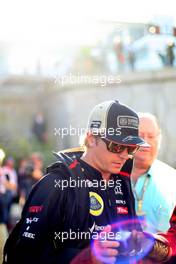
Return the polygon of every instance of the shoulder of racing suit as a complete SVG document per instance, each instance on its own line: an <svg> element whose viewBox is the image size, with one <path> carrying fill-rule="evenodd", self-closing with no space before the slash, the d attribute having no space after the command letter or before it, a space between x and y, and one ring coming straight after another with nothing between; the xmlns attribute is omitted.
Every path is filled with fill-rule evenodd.
<svg viewBox="0 0 176 264"><path fill-rule="evenodd" d="M68 226L73 227L79 225L81 230L84 222L84 229L87 221L87 215L89 211L89 200L88 191L76 188L70 188L66 185L69 178L77 179L77 173L83 177L85 177L77 165L77 158L81 155L82 151L71 151L68 153L64 152L54 153L58 160L47 168L47 173L41 180L34 185L23 209L20 221L17 224L12 231L6 243L4 250L4 263L23 263L23 260L33 263L34 257L37 264L37 257L44 246L46 242L52 244L54 235L56 233L62 228L64 222ZM25 256L26 251L32 252L33 256L29 256L27 261ZM82 203L77 202L82 200ZM24 252L24 259L23 255Z"/></svg>
<svg viewBox="0 0 176 264"><path fill-rule="evenodd" d="M54 234L63 229L63 222L66 229L70 227L73 228L79 226L80 230L88 230L89 199L88 188L69 188L71 187L66 188L64 184L67 184L68 177L77 180L77 176L85 178L78 160L83 153L83 149L77 148L54 153L57 159L57 161L47 168L47 173L33 188L27 200L23 210L21 219L11 233L6 243L4 251L4 263L10 264L15 262L21 264L25 259L24 263L36 263L43 261L45 261L46 256L48 257L49 253L47 252L49 248L54 246L53 241ZM121 171L121 176L130 176L133 161L128 159ZM32 252L27 262L25 252ZM48 248L45 254L43 248ZM129 177L125 177L129 183Z"/></svg>

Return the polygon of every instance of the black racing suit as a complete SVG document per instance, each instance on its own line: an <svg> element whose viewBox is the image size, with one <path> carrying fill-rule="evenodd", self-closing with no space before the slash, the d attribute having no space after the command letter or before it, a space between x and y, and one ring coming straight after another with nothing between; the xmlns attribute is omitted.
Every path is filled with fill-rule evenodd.
<svg viewBox="0 0 176 264"><path fill-rule="evenodd" d="M120 173L112 176L110 185L106 187L102 178L101 173L80 159L82 152L71 152L69 153L59 153L57 156L58 161L52 165L47 170L47 174L34 186L24 207L21 219L12 232L6 244L4 252L5 258L4 263L12 264L47 264L70 263L73 258L83 249L89 246L91 241L92 235L103 230L106 225L128 220L132 220L136 218L134 206L134 200L130 183L130 175L133 161L129 159L123 167ZM84 237L85 233L89 236Z"/></svg>

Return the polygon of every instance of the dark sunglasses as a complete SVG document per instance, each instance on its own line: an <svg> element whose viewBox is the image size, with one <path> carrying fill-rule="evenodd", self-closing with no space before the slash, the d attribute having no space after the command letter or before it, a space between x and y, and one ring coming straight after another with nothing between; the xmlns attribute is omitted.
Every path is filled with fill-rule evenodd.
<svg viewBox="0 0 176 264"><path fill-rule="evenodd" d="M102 141L106 144L107 148L107 150L113 153L118 153L118 154L123 152L126 148L127 149L128 155L133 155L138 151L139 147L140 146L128 146L115 143L106 139L101 137Z"/></svg>

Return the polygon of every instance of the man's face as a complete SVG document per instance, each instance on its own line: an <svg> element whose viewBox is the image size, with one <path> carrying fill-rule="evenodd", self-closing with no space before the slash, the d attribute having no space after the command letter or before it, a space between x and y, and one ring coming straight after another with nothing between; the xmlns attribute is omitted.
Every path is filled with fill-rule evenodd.
<svg viewBox="0 0 176 264"><path fill-rule="evenodd" d="M158 154L159 142L159 137L160 137L159 133L159 129L156 123L152 118L148 117L141 117L139 123L139 136L145 140L150 146L149 148L145 148L141 147L135 155L135 166L139 168L148 170L156 158Z"/></svg>
<svg viewBox="0 0 176 264"><path fill-rule="evenodd" d="M93 161L95 166L100 172L105 173L115 174L119 172L122 167L127 159L129 158L127 150L128 149L124 149L124 151L120 153L113 153L108 150L105 142L100 138L95 138L95 144L93 148Z"/></svg>

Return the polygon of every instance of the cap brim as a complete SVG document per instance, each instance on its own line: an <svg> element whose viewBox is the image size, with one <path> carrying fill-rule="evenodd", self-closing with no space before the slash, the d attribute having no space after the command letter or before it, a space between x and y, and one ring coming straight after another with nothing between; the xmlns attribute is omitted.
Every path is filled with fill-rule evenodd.
<svg viewBox="0 0 176 264"><path fill-rule="evenodd" d="M143 147L150 147L150 145L141 138L139 137L130 136L132 137L127 137L122 140L122 144L129 145L137 145Z"/></svg>
<svg viewBox="0 0 176 264"><path fill-rule="evenodd" d="M118 137L118 140L116 136L115 138L107 136L107 140L108 139L116 143L124 145L130 145L134 146L138 145L136 146L146 147L150 147L150 145L146 142L142 138L134 136L128 136L124 138L122 138Z"/></svg>

